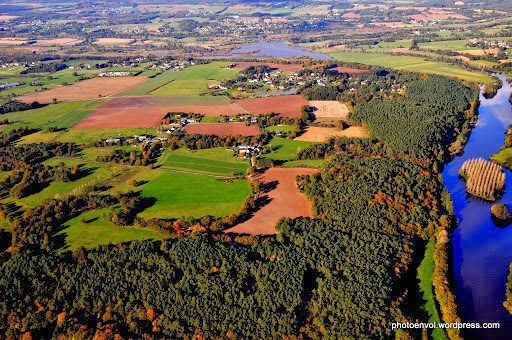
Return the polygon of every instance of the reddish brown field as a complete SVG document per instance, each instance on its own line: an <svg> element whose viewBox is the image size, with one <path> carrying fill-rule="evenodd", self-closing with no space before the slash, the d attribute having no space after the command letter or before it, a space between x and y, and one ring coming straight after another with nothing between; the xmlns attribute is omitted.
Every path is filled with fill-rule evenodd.
<svg viewBox="0 0 512 340"><path fill-rule="evenodd" d="M120 109L118 108L106 108L102 107L95 110L95 111L72 128L75 129L87 129L110 128L144 128L157 127L160 123L163 117L168 113L168 109L164 107L138 108L137 107L131 108L129 107Z"/></svg>
<svg viewBox="0 0 512 340"><path fill-rule="evenodd" d="M332 69L338 71L339 73L358 74L366 74L370 71L366 70L353 68L345 67L336 67Z"/></svg>
<svg viewBox="0 0 512 340"><path fill-rule="evenodd" d="M235 103L251 114L257 115L274 112L286 117L300 117L301 106L308 105L308 101L298 95L284 95L280 96L257 98L252 98L235 101Z"/></svg>
<svg viewBox="0 0 512 340"><path fill-rule="evenodd" d="M111 95L127 89L143 82L148 78L144 77L132 77L128 76L126 77L114 77L110 78L106 77L94 78L78 82L72 85L67 86L63 86L48 90L25 95L16 98L19 100L29 103L36 101L43 103L51 103L55 97L59 101L68 101L94 99Z"/></svg>
<svg viewBox="0 0 512 340"><path fill-rule="evenodd" d="M8 125L6 124L0 124L0 132L4 130L6 128L7 128Z"/></svg>
<svg viewBox="0 0 512 340"><path fill-rule="evenodd" d="M281 71L288 72L298 72L303 68L303 64L285 64L275 63L255 62L239 62L235 64L235 67L241 69L246 69L247 67L254 66L266 65L272 68L277 69Z"/></svg>
<svg viewBox="0 0 512 340"><path fill-rule="evenodd" d="M189 135L194 134L210 135L221 136L256 136L260 134L260 130L258 126L254 125L248 126L242 123L197 123L186 126L185 130L185 134Z"/></svg>
<svg viewBox="0 0 512 340"><path fill-rule="evenodd" d="M275 225L283 218L312 217L312 205L305 195L300 193L296 185L296 176L304 174L313 175L319 172L315 169L299 168L271 168L263 174L256 177L265 186L275 184L275 187L267 193L269 203L256 212L250 219L227 230L227 232L256 235L261 235L276 234Z"/></svg>
<svg viewBox="0 0 512 340"><path fill-rule="evenodd" d="M202 114L206 116L218 116L225 115L232 116L245 113L244 111L235 105L227 103L225 104L197 105L178 105L168 106L169 111L177 112L181 112Z"/></svg>

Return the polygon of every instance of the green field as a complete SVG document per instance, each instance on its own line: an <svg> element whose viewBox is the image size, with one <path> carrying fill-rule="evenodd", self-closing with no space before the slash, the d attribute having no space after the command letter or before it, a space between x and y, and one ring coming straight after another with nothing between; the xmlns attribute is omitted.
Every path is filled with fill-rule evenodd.
<svg viewBox="0 0 512 340"><path fill-rule="evenodd" d="M65 237L66 246L63 250L69 250L73 251L80 247L91 248L106 244L117 244L134 240L157 239L163 239L162 235L155 231L133 227L123 227L113 226L109 220L109 214L107 209L103 209L86 212L66 222L63 226L63 229L57 234Z"/></svg>
<svg viewBox="0 0 512 340"><path fill-rule="evenodd" d="M111 177L115 172L120 172L122 168L119 166L112 166L109 164L99 166L89 167L90 174L74 181L68 182L61 182L55 181L41 191L26 197L20 199L15 202L24 206L30 207L34 207L41 204L44 200L54 198L61 198L73 194L80 194L85 188L105 181ZM66 163L69 167L73 163L80 164L80 160L74 160ZM59 163L63 159L55 159L51 162L47 162L46 164Z"/></svg>
<svg viewBox="0 0 512 340"><path fill-rule="evenodd" d="M220 147L219 148L196 150L179 149L172 151L165 151L158 164L167 167L183 169L192 171L223 175L241 174L245 174L249 164L248 160L243 161L238 159L233 156L233 150Z"/></svg>
<svg viewBox="0 0 512 340"><path fill-rule="evenodd" d="M498 163L503 165L507 165L512 159L512 148L505 148L494 154L490 157L492 160Z"/></svg>
<svg viewBox="0 0 512 340"><path fill-rule="evenodd" d="M143 196L156 198L156 204L143 211L139 216L146 219L152 218L191 217L197 218L208 215L217 216L225 216L239 211L243 205L243 203L250 193L249 184L244 180L223 181L207 176L176 172L159 170L151 170L157 177L141 187Z"/></svg>
<svg viewBox="0 0 512 340"><path fill-rule="evenodd" d="M305 160L296 160L288 161L282 164L282 167L289 168L321 168L326 162L326 160L322 159L309 159Z"/></svg>
<svg viewBox="0 0 512 340"><path fill-rule="evenodd" d="M270 159L276 161L288 161L295 160L298 152L302 148L306 148L311 145L316 143L302 141L298 141L289 139L279 138L273 138L270 144L274 150L269 153L264 155L265 158Z"/></svg>
<svg viewBox="0 0 512 340"><path fill-rule="evenodd" d="M166 71L155 77L151 78L144 82L123 92L118 94L117 96L142 96L147 94L163 86L172 81L179 75L179 71Z"/></svg>
<svg viewBox="0 0 512 340"><path fill-rule="evenodd" d="M265 128L266 131L271 132L291 132L295 131L295 127L291 125L277 125L275 126L269 126Z"/></svg>
<svg viewBox="0 0 512 340"><path fill-rule="evenodd" d="M447 40L445 41L436 41L424 43L420 43L417 45L421 48L430 49L449 50L453 51L470 50L474 50L479 48L469 47L467 46L469 42L468 40Z"/></svg>
<svg viewBox="0 0 512 340"><path fill-rule="evenodd" d="M8 131L22 126L26 126L37 129L44 130L49 127L68 128L76 124L88 115L103 102L99 100L97 101L87 101L65 102L48 105L44 107L32 110L9 113L2 115L2 119L7 119L11 122L4 131Z"/></svg>
<svg viewBox="0 0 512 340"><path fill-rule="evenodd" d="M427 245L425 251L425 255L417 271L417 277L419 281L419 287L424 299L424 307L429 316L428 322L441 322L434 295L432 283L432 278L434 271L434 264L433 255L435 246L434 241L430 241ZM438 340L447 339L443 329L437 328L432 331L431 335L433 339Z"/></svg>
<svg viewBox="0 0 512 340"><path fill-rule="evenodd" d="M173 81L151 92L151 95L170 95L174 96L179 95L197 95L208 92L208 85L214 83L228 79L239 73L239 70L235 69L227 69L226 67L230 62L213 62L208 64L196 65L176 73L177 75Z"/></svg>
<svg viewBox="0 0 512 340"><path fill-rule="evenodd" d="M481 83L491 83L496 80L492 77L480 72L469 71L453 65L443 62L428 61L420 57L406 56L396 56L384 54L372 53L350 52L342 52L331 54L335 59L344 62L355 62L369 65L378 66L406 71L447 76L464 80Z"/></svg>

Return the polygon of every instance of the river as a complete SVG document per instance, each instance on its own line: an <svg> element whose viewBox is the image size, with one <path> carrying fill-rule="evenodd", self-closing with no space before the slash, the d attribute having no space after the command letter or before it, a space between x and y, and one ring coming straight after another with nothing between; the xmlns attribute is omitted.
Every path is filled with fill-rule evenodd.
<svg viewBox="0 0 512 340"><path fill-rule="evenodd" d="M495 226L490 214L491 203L468 195L465 190L465 183L458 177L458 172L463 162L468 159L478 157L486 159L502 147L504 140L504 132L512 122L512 107L508 100L512 88L503 75L499 77L504 84L493 99L485 99L480 93L480 103L478 121L472 132L463 154L454 158L444 169L443 176L445 184L452 197L455 213L459 223L452 236L452 263L453 274L456 285L456 296L460 315L464 321L475 321L480 322L497 321L501 323L501 330L489 331L464 332L467 339L480 338L485 339L512 338L512 318L502 305L505 298L505 286L508 274L508 267L512 259L512 225L508 227ZM506 169L506 190L499 202L512 204L512 173Z"/></svg>

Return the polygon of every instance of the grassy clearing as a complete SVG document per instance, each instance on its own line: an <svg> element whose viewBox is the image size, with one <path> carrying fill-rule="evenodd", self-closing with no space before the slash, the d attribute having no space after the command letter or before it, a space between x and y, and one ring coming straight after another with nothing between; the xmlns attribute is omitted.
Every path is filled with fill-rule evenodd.
<svg viewBox="0 0 512 340"><path fill-rule="evenodd" d="M235 69L227 69L226 67L230 62L213 62L208 64L196 65L177 73L177 75L173 81L151 92L151 95L155 95L159 96L164 95L170 95L174 96L179 95L198 95L207 92L208 88L208 85L228 79L239 73L239 70Z"/></svg>
<svg viewBox="0 0 512 340"><path fill-rule="evenodd" d="M276 161L290 161L295 159L299 150L307 147L313 144L312 142L300 141L288 139L280 138L273 138L270 144L274 151L270 153L264 155L265 158L270 159Z"/></svg>
<svg viewBox="0 0 512 340"><path fill-rule="evenodd" d="M432 278L434 270L434 262L433 258L434 248L434 242L430 241L426 246L425 255L417 271L417 277L419 280L419 288L423 295L424 303L424 307L429 316L428 322L434 322L438 323L441 322L434 295L432 283ZM431 335L433 339L438 340L446 339L446 335L442 329L437 328L432 331Z"/></svg>
<svg viewBox="0 0 512 340"><path fill-rule="evenodd" d="M105 166L91 167L87 168L92 172L90 174L74 181L70 182L60 182L54 181L46 188L39 192L16 201L15 202L24 206L33 207L41 204L44 200L54 198L61 198L73 194L80 194L84 188L105 181L115 173L121 171L121 167L106 165ZM55 159L54 162L58 163L59 159Z"/></svg>
<svg viewBox="0 0 512 340"><path fill-rule="evenodd" d="M159 169L153 171L158 177L141 187L143 196L156 198L156 203L138 215L146 219L150 218L193 217L197 218L208 215L217 216L223 216L232 214L240 210L245 200L250 193L249 184L244 180L222 181L211 177L170 171L166 171Z"/></svg>
<svg viewBox="0 0 512 340"><path fill-rule="evenodd" d="M103 102L99 100L97 101L86 101L66 102L50 105L37 109L18 112L9 113L2 115L2 119L7 119L12 123L3 131L8 131L21 126L26 126L37 129L44 130L50 127L56 127L62 129L69 128L83 119Z"/></svg>
<svg viewBox="0 0 512 340"><path fill-rule="evenodd" d="M162 166L215 174L223 175L240 174L244 174L249 164L247 160L244 161L236 159L233 155L233 151L220 147L211 149L197 150L178 149L173 151L166 151L162 156L159 162Z"/></svg>
<svg viewBox="0 0 512 340"><path fill-rule="evenodd" d="M479 48L469 47L467 46L469 42L468 40L448 40L446 41L436 41L424 43L420 43L417 45L421 48L429 49L448 50L456 51L463 50L474 50Z"/></svg>
<svg viewBox="0 0 512 340"><path fill-rule="evenodd" d="M109 220L109 213L106 209L92 211L86 212L66 222L63 227L64 229L57 234L65 237L66 246L64 250L69 250L73 251L81 247L92 248L106 244L118 244L135 240L158 239L163 239L162 235L155 231L133 227L123 227L113 226Z"/></svg>
<svg viewBox="0 0 512 340"><path fill-rule="evenodd" d="M479 83L490 83L494 82L494 78L486 74L472 71L468 71L459 67L443 62L439 62L427 61L420 57L406 56L396 56L383 54L373 53L345 52L331 54L336 59L345 62L356 62L369 65L385 67L400 70L422 73L441 75Z"/></svg>

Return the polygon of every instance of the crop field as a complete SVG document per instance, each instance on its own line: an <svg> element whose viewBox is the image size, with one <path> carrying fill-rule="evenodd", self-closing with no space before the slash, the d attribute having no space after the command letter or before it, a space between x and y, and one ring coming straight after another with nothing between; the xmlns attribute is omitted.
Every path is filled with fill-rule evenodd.
<svg viewBox="0 0 512 340"><path fill-rule="evenodd" d="M146 82L137 85L120 93L119 96L141 96L146 95L155 90L167 84L172 81L180 74L176 71L166 71L152 78L149 78Z"/></svg>
<svg viewBox="0 0 512 340"><path fill-rule="evenodd" d="M157 127L165 116L170 111L165 107L154 106L148 108L126 107L121 109L117 108L98 108L90 115L85 118L79 123L72 128L74 129L88 129L111 128L115 129L120 128L144 128Z"/></svg>
<svg viewBox="0 0 512 340"><path fill-rule="evenodd" d="M308 101L301 96L297 95L284 95L280 96L256 98L243 99L235 102L236 104L252 114L256 115L274 112L286 117L300 117L301 109L303 106L308 105Z"/></svg>
<svg viewBox="0 0 512 340"><path fill-rule="evenodd" d="M366 74L370 72L367 70L354 68L346 67L336 67L331 70L335 70L340 73L355 74Z"/></svg>
<svg viewBox="0 0 512 340"><path fill-rule="evenodd" d="M194 134L210 135L221 136L256 136L261 133L259 127L256 125L252 125L248 126L243 123L193 123L195 124L190 124L185 127L185 134L189 135Z"/></svg>
<svg viewBox="0 0 512 340"><path fill-rule="evenodd" d="M332 53L332 55L336 60L347 62L357 62L370 65L386 67L401 70L421 73L441 75L464 80L482 83L490 83L494 82L494 78L488 75L479 72L469 71L457 66L442 62L427 61L420 57L404 56L397 56L373 53L346 52Z"/></svg>
<svg viewBox="0 0 512 340"><path fill-rule="evenodd" d="M56 127L60 129L68 128L79 122L101 104L99 101L76 101L74 102L65 102L46 106L41 108L18 112L9 113L2 115L2 119L8 119L11 123L7 126L7 130L11 130L23 126L44 130L50 127Z"/></svg>
<svg viewBox="0 0 512 340"><path fill-rule="evenodd" d="M208 86L233 77L240 72L238 69L233 69L227 68L230 62L213 62L208 64L196 65L177 73L175 79L151 92L151 95L198 95L207 92Z"/></svg>
<svg viewBox="0 0 512 340"><path fill-rule="evenodd" d="M210 149L194 150L179 149L171 151L166 151L162 156L158 164L164 167L169 167L188 170L195 172L201 172L220 175L231 175L235 173L244 174L249 166L248 160L241 160L234 157L233 150L222 148L214 148Z"/></svg>
<svg viewBox="0 0 512 340"><path fill-rule="evenodd" d="M273 149L272 152L264 155L265 158L277 161L289 161L295 159L299 150L308 147L314 143L311 142L294 140L281 138L274 138L270 143Z"/></svg>
<svg viewBox="0 0 512 340"><path fill-rule="evenodd" d="M86 212L66 222L62 227L63 228L58 234L65 238L66 246L60 251L69 250L73 251L81 247L92 248L106 244L117 244L134 240L157 239L164 238L161 234L155 231L133 227L119 227L113 226L109 220L109 213L107 209L103 209Z"/></svg>
<svg viewBox="0 0 512 340"><path fill-rule="evenodd" d="M276 125L274 126L269 126L265 128L265 131L272 132L291 132L295 131L295 127L291 125Z"/></svg>
<svg viewBox="0 0 512 340"><path fill-rule="evenodd" d="M84 80L68 86L64 86L44 91L23 95L16 99L29 103L36 101L43 103L50 103L55 99L58 101L69 101L93 99L97 99L102 97L109 96L141 83L148 79L145 77L134 77L129 76L125 77L101 77Z"/></svg>
<svg viewBox="0 0 512 340"><path fill-rule="evenodd" d="M346 104L338 101L309 101L309 105L315 108L314 114L316 118L333 118L337 119L346 120L350 112Z"/></svg>
<svg viewBox="0 0 512 340"><path fill-rule="evenodd" d="M224 216L229 215L238 211L242 208L244 202L250 193L249 184L244 180L221 180L208 176L180 172L166 171L158 169L159 174L157 178L142 186L142 195L148 197L155 197L156 203L139 214L140 217L147 219L151 218L192 217L198 218L206 215L219 216Z"/></svg>
<svg viewBox="0 0 512 340"><path fill-rule="evenodd" d="M324 142L333 137L360 138L369 137L369 133L362 127L354 126L349 127L343 130L338 130L334 128L326 127L321 127L309 126L303 134L294 140L300 141L317 142Z"/></svg>
<svg viewBox="0 0 512 340"><path fill-rule="evenodd" d="M229 232L256 235L264 235L277 233L275 226L280 219L285 218L312 217L312 205L304 194L300 193L296 185L296 177L299 175L312 175L318 173L317 169L295 168L270 168L263 174L256 177L262 184L276 183L275 187L266 194L270 202L265 205L254 214L250 219L231 228L225 231Z"/></svg>

